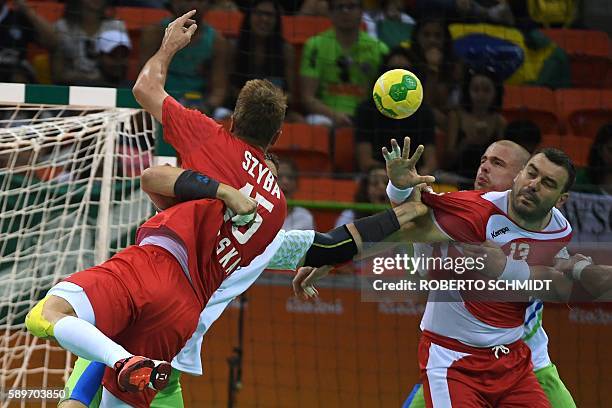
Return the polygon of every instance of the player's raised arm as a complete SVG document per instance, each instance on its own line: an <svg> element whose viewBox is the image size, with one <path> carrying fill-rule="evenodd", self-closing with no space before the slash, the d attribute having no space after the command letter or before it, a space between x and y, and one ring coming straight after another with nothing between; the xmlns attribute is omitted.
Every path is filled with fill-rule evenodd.
<svg viewBox="0 0 612 408"><path fill-rule="evenodd" d="M175 204L186 201L210 198L216 198L222 200L233 213L239 216L248 216L244 219L236 219L238 224L249 223L248 215L254 215L257 208L257 202L234 188L195 171L169 166L155 166L145 170L141 177L141 187L149 196L158 209L163 210Z"/></svg>
<svg viewBox="0 0 612 408"><path fill-rule="evenodd" d="M164 100L168 95L164 88L166 80L169 65L175 54L189 43L197 28L196 22L190 18L197 12L192 10L170 23L165 32L161 46L157 52L149 59L142 69L133 88L133 93L137 101L145 110L151 114L161 123L162 121L162 108Z"/></svg>

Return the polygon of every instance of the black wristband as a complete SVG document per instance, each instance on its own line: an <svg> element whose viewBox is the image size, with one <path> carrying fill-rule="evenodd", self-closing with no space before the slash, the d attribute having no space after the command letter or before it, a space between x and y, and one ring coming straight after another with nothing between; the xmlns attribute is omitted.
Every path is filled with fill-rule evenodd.
<svg viewBox="0 0 612 408"><path fill-rule="evenodd" d="M174 189L175 197L181 202L208 198L212 199L216 197L219 186L219 182L200 173L190 170L186 170L180 174L174 185Z"/></svg>
<svg viewBox="0 0 612 408"><path fill-rule="evenodd" d="M390 209L383 212L354 221L353 223L360 235L363 242L377 242L381 241L400 229L400 225L395 212L391 209Z"/></svg>

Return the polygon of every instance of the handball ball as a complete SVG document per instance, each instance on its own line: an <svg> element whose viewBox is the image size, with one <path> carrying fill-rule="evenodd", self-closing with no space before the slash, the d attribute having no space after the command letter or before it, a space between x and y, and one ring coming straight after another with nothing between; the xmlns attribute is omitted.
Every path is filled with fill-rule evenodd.
<svg viewBox="0 0 612 408"><path fill-rule="evenodd" d="M375 83L373 91L373 99L378 110L384 115L390 118L397 119L403 119L408 117L414 113L420 106L423 98L423 89L420 81L417 76L408 70L400 69L393 69L382 74Z"/></svg>

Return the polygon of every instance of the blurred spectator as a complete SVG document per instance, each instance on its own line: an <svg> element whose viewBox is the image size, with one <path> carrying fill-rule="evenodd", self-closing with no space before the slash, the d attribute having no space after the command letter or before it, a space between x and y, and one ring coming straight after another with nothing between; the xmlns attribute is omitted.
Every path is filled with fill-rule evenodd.
<svg viewBox="0 0 612 408"><path fill-rule="evenodd" d="M33 71L27 60L27 48L30 43L35 42L48 49L52 49L56 46L57 38L52 25L38 15L30 8L25 0L14 0L12 10L5 0L0 0L0 82L20 82L24 79L28 79L28 82L36 82Z"/></svg>
<svg viewBox="0 0 612 408"><path fill-rule="evenodd" d="M461 20L470 23L475 23L482 22L512 26L514 23L514 18L508 1L504 0L417 0L417 10L427 13L434 13L452 20Z"/></svg>
<svg viewBox="0 0 612 408"><path fill-rule="evenodd" d="M282 34L281 10L279 4L272 0L255 0L245 14L235 52L234 65L231 78L233 106L240 90L247 81L256 78L265 78L284 90L287 94L290 108L294 104L292 98L296 94L295 89L296 85L295 70L295 52L292 45L284 41ZM297 113L289 111L287 115L288 119L299 119Z"/></svg>
<svg viewBox="0 0 612 408"><path fill-rule="evenodd" d="M585 191L600 194L612 195L612 122L601 127L591 147L588 159L588 166L584 169L579 170L577 174L576 185Z"/></svg>
<svg viewBox="0 0 612 408"><path fill-rule="evenodd" d="M482 155L490 144L502 137L505 126L505 120L500 112L503 98L503 86L491 71L475 71L470 69L466 71L465 79L463 84L461 106L449 115L449 123L446 147L444 156L446 169L466 178L471 178L476 173Z"/></svg>
<svg viewBox="0 0 612 408"><path fill-rule="evenodd" d="M542 140L540 129L533 121L527 120L518 120L509 123L505 129L504 134L504 139L512 141L523 147L532 155L539 146Z"/></svg>
<svg viewBox="0 0 612 408"><path fill-rule="evenodd" d="M53 81L60 84L75 85L94 85L102 81L102 75L98 66L97 40L103 32L112 31L119 31L127 33L124 21L110 19L106 18L107 6L107 0L67 0L63 17L55 25L59 38L59 44L52 56L51 67Z"/></svg>
<svg viewBox="0 0 612 408"><path fill-rule="evenodd" d="M198 22L198 27L188 46L176 53L169 67L165 88L185 104L217 118L227 117L228 111L222 107L226 97L226 91L228 87L228 74L229 70L228 51L229 44L223 36L202 20L208 4L207 0L170 0L169 7L173 16L164 19L159 23L145 28L142 33L140 46L141 50L141 66L157 51L161 43L165 29L169 23L178 17L193 9L197 11L193 19Z"/></svg>
<svg viewBox="0 0 612 408"><path fill-rule="evenodd" d="M298 187L298 169L294 161L285 159L281 159L278 168L278 184L287 199L292 199ZM282 228L286 230L291 230L295 229L302 230L314 230L314 221L313 216L310 211L302 207L295 206L290 208L288 212Z"/></svg>
<svg viewBox="0 0 612 408"><path fill-rule="evenodd" d="M114 30L101 33L97 41L98 65L101 75L100 81L95 85L111 87L131 87L131 82L126 79L129 61L129 55L132 48L129 37L126 32Z"/></svg>
<svg viewBox="0 0 612 408"><path fill-rule="evenodd" d="M381 42L360 31L362 8L359 0L330 0L332 28L309 39L304 48L301 65L301 90L304 108L309 115L306 119L309 123L330 126L352 126L352 118L359 103L371 94L370 84L374 81L383 57L389 49Z"/></svg>
<svg viewBox="0 0 612 408"><path fill-rule="evenodd" d="M388 178L384 166L376 166L372 168L361 178L354 200L357 203L386 204L390 204L386 193L386 189ZM357 219L370 215L373 212L358 212L353 210L347 209L340 214L335 224L336 227L352 222Z"/></svg>
<svg viewBox="0 0 612 408"><path fill-rule="evenodd" d="M388 145L390 139L395 138L401 145L405 136L411 137L411 145L414 150L421 143L426 147L422 157L419 162L421 174L431 174L437 167L434 141L435 133L435 124L434 115L427 103L423 102L418 110L408 118L399 120L386 117L379 112L371 98L368 98L358 106L355 122L356 157L358 166L362 172L372 167L384 164L381 148ZM397 47L391 50L384 60L380 73L399 68L407 69L414 72L415 57L411 51L401 47Z"/></svg>
<svg viewBox="0 0 612 408"><path fill-rule="evenodd" d="M424 100L433 108L437 126L444 130L447 126L447 113L457 103L458 95L457 85L461 78L461 66L455 58L452 47L452 40L446 23L438 18L425 17L418 20L412 36L412 48L417 58L418 68L424 88Z"/></svg>
<svg viewBox="0 0 612 408"><path fill-rule="evenodd" d="M364 13L363 20L367 28L368 33L373 37L378 39L386 44L390 49L400 45L404 46L408 46L412 35L412 32L416 23L414 19L403 11L404 2L401 0L382 0L380 10L372 10Z"/></svg>

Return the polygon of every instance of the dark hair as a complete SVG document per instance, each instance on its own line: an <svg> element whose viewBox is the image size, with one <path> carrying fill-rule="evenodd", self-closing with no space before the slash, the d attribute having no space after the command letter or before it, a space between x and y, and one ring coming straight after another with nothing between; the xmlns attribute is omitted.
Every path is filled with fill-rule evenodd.
<svg viewBox="0 0 612 408"><path fill-rule="evenodd" d="M405 67L413 71L418 61L418 58L413 50L402 46L396 46L389 51L389 53L384 56L381 63L381 71L386 70L388 67L390 61L393 57L400 56L405 58L410 61L410 67Z"/></svg>
<svg viewBox="0 0 612 408"><path fill-rule="evenodd" d="M248 80L260 77L278 77L285 78L285 63L284 40L282 36L282 21L281 19L282 11L279 4L276 0L254 0L246 10L236 48L235 68L233 73L231 82L237 88L241 88ZM254 48L254 36L252 33L251 18L256 7L260 4L266 2L272 3L276 14L274 28L270 36L265 39L265 46L264 50L265 56L262 69L260 71L254 66L255 62L253 50Z"/></svg>
<svg viewBox="0 0 612 408"><path fill-rule="evenodd" d="M328 0L328 2L329 10L333 10L335 6L335 3L340 0ZM364 6L363 4L363 0L358 0L359 5L362 10Z"/></svg>
<svg viewBox="0 0 612 408"><path fill-rule="evenodd" d="M363 173L359 180L358 187L353 200L357 203L367 203L371 201L368 195L369 181L370 176L373 171L378 170L383 170L386 168L381 164L376 164L369 167L367 171ZM359 219L372 214L371 212L363 211L355 211L355 219Z"/></svg>
<svg viewBox="0 0 612 408"><path fill-rule="evenodd" d="M449 30L448 25L444 19L438 16L428 15L418 20L412 33L411 42L411 48L418 59L420 64L426 65L425 51L418 42L418 37L422 29L427 25L431 23L441 24L444 36L442 53L444 57L442 64L440 75L443 80L451 80L454 63L456 59L453 49L452 38ZM422 68L422 72L426 72L426 69Z"/></svg>
<svg viewBox="0 0 612 408"><path fill-rule="evenodd" d="M541 142L542 138L540 129L532 120L518 120L517 121L513 121L508 124L504 132L504 139L512 141L525 148L531 154Z"/></svg>
<svg viewBox="0 0 612 408"><path fill-rule="evenodd" d="M563 188L562 192L564 193L570 190L573 186L575 181L576 175L576 170L574 165L570 157L566 153L559 149L547 147L547 148L538 149L534 154L543 154L548 160L557 165L564 168L568 175L567 180Z"/></svg>
<svg viewBox="0 0 612 408"><path fill-rule="evenodd" d="M247 141L248 143L257 145L263 148L267 148L279 131L284 120L287 106L287 100L281 89L272 84L270 81L262 79L255 79L247 82L242 88L238 96L233 115L234 130L237 136Z"/></svg>
<svg viewBox="0 0 612 408"><path fill-rule="evenodd" d="M493 102L489 108L489 112L498 112L501 110L503 102L504 90L503 84L492 69L488 68L477 69L469 68L465 70L464 79L462 84L461 97L460 103L462 108L469 112L471 112L473 108L473 102L469 90L472 80L477 76L483 76L489 78L493 83L495 91L495 96Z"/></svg>
<svg viewBox="0 0 612 408"><path fill-rule="evenodd" d="M602 179L605 174L604 170L609 164L605 163L601 154L602 147L612 139L612 123L608 123L601 127L598 131L595 139L591 147L588 159L587 174L592 183L597 185L601 183Z"/></svg>
<svg viewBox="0 0 612 408"><path fill-rule="evenodd" d="M88 0L66 0L65 5L63 17L68 25L79 26L82 24L82 19L83 3ZM100 19L103 20L106 18L106 11L109 1L105 0L103 5L100 10Z"/></svg>

